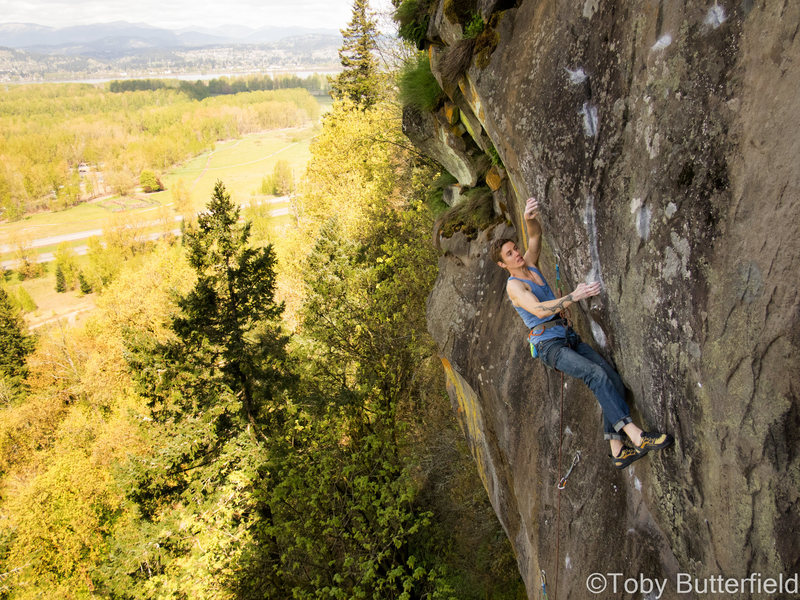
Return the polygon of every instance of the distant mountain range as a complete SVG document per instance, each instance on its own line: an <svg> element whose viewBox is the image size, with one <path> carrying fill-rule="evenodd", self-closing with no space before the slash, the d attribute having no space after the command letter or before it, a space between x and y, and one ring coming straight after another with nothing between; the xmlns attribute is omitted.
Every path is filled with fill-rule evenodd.
<svg viewBox="0 0 800 600"><path fill-rule="evenodd" d="M260 70L335 69L338 65L338 50L342 42L340 30L291 27L250 28L241 26L193 27L174 31L144 24L123 21L59 28L26 23L0 24L0 81L34 81L62 78L81 78L127 76L155 76L187 72L234 72Z"/></svg>
<svg viewBox="0 0 800 600"><path fill-rule="evenodd" d="M0 47L19 49L48 53L58 53L59 49L78 46L93 47L97 45L108 47L117 40L133 47L147 47L170 48L238 44L262 44L275 42L285 38L313 34L328 36L341 36L338 29L316 29L296 27L276 27L250 28L242 26L199 27L185 28L175 31L151 26L146 24L119 21L60 28L55 28L26 23L0 24Z"/></svg>

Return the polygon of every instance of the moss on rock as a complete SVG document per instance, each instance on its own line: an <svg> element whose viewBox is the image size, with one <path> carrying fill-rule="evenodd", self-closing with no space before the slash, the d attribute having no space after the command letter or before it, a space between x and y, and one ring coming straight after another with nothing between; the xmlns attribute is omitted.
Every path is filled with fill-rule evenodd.
<svg viewBox="0 0 800 600"><path fill-rule="evenodd" d="M439 237L450 238L457 232L461 232L470 239L474 239L481 231L501 222L503 219L494 214L492 191L488 187L482 186L473 189L466 193L467 200L453 207L442 214L436 222L435 229Z"/></svg>

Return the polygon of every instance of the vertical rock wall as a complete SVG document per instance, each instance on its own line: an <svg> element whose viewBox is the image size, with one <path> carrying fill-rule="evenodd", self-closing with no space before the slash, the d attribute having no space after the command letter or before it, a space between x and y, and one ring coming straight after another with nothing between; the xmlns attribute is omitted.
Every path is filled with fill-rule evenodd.
<svg viewBox="0 0 800 600"><path fill-rule="evenodd" d="M429 301L429 326L440 345L454 404L469 439L490 498L512 542L531 598L538 594L540 569L547 570L551 593L559 570L559 597L592 597L584 583L594 572L669 578L663 598L678 597L674 578L680 571L696 577L792 574L800 570L800 413L798 409L800 325L800 207L800 6L796 2L743 0L715 2L524 0L516 4L481 1L475 4L498 41L457 80L442 86L471 123L470 134L489 137L501 157L509 179L495 210L504 211L510 225L486 230L473 241L459 234L441 242L440 276ZM583 456L561 498L560 528L556 529L560 381L557 375L529 357L524 327L504 295L505 276L487 257L491 238L518 230L525 199L532 194L542 200L546 247L541 262L551 284L556 255L569 289L584 280L601 279L606 291L577 312L578 331L619 368L638 422L675 433L677 446L619 473L612 468L601 433L599 408L582 382L565 382L564 469L579 449ZM458 29L441 2L428 32L434 74L458 40Z"/></svg>

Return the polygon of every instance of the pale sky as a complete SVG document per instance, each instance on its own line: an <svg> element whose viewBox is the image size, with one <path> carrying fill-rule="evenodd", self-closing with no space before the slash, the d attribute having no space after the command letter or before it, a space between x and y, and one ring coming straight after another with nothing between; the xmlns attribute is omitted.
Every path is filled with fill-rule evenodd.
<svg viewBox="0 0 800 600"><path fill-rule="evenodd" d="M254 28L270 26L298 26L314 28L343 29L349 22L352 10L352 0L94 0L0 0L0 23L33 23L55 27L62 27L114 21L126 21L173 29L178 29L189 26L245 25ZM390 0L370 0L372 11L388 11L391 7Z"/></svg>

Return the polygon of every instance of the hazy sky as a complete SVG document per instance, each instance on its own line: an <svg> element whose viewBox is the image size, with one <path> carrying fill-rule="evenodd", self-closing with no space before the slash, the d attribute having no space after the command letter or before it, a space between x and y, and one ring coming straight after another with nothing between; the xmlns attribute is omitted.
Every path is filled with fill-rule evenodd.
<svg viewBox="0 0 800 600"><path fill-rule="evenodd" d="M346 26L351 16L352 0L106 0L0 0L0 23L31 23L59 27L120 20L176 29L192 25L211 26L234 24L256 28L267 26L302 26L306 27L340 29ZM391 0L371 0L370 5L374 11L387 11Z"/></svg>

